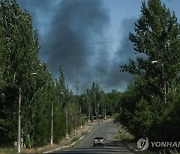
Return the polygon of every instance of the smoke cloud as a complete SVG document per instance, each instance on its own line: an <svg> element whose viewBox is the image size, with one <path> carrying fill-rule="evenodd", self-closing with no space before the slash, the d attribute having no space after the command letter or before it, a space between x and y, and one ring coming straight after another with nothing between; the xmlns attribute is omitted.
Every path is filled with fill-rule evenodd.
<svg viewBox="0 0 180 154"><path fill-rule="evenodd" d="M59 74L58 69L58 65L61 64L64 70L67 84L75 91L75 80L77 80L77 76L80 83L80 89L82 91L89 87L93 81L98 81L105 91L109 91L113 88L121 90L125 89L127 85L133 78L129 73L120 73L120 65L128 63L129 58L134 59L135 57L132 45L128 38L128 33L133 31L136 19L132 18L128 18L123 20L120 26L121 30L120 33L121 39L117 51L111 51L112 43L104 43L110 41L108 32L111 24L108 10L105 6L103 0L53 0L53 2L48 0L28 1L19 1L21 6L29 11L32 16L33 23L39 32L41 49L40 52L40 59L45 60L50 70L54 77L58 77Z"/></svg>
<svg viewBox="0 0 180 154"><path fill-rule="evenodd" d="M107 11L104 6L103 2L98 0L93 0L89 1L83 0L62 0L60 4L59 3L59 8L50 27L50 30L47 36L48 39L43 43L42 50L43 54L48 54L48 66L55 76L57 76L58 71L58 64L61 64L63 66L68 83L69 83L73 86L78 74L81 86L85 88L89 84L94 80L98 72L105 73L107 68L102 66L104 62L108 63L108 60L104 53L108 50L103 43L95 44L92 42L98 42L106 39L105 30L109 28L110 23L110 19Z"/></svg>
<svg viewBox="0 0 180 154"><path fill-rule="evenodd" d="M120 65L128 64L130 58L131 59L136 59L136 55L135 55L132 43L129 39L129 32L134 32L134 26L137 19L133 18L125 18L122 22L120 26L121 40L121 42L114 56L113 60L111 64L111 68L108 74L110 74L109 75L106 81L107 87L113 87L118 89L125 90L127 86L127 84L133 80L133 76L131 74L124 72L120 72Z"/></svg>

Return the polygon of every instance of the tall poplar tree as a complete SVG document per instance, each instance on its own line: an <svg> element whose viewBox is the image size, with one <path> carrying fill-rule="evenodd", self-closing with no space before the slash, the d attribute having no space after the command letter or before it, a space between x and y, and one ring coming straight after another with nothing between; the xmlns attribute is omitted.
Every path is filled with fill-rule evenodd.
<svg viewBox="0 0 180 154"><path fill-rule="evenodd" d="M150 0L147 2L143 2L141 9L141 15L135 24L135 33L130 33L129 38L132 42L136 53L143 53L146 58L138 57L136 61L130 59L129 65L121 66L121 71L127 71L133 74L137 74L141 76L149 83L149 87L153 87L153 91L157 92L157 88L162 99L166 104L166 98L169 91L173 90L174 84L176 81L180 68L180 26L178 22L174 12L172 12L163 4L162 4L160 0Z"/></svg>
<svg viewBox="0 0 180 154"><path fill-rule="evenodd" d="M39 47L37 35L36 31L33 29L31 15L30 17L29 13L19 7L15 0L9 1L11 0L0 0L0 11L0 68L1 70L0 77L2 80L0 84L1 93L3 94L2 98L0 102L0 137L1 135L0 142L1 144L7 142L12 143L12 141L16 141L17 137L18 101L18 93L20 86L22 90L22 109L24 108L22 114L26 114L25 110L27 110L27 104L28 100L33 94L31 93L35 91L32 90L33 86L32 84L33 82L32 73L37 72L40 63L38 59L38 55ZM22 120L27 121L27 118Z"/></svg>

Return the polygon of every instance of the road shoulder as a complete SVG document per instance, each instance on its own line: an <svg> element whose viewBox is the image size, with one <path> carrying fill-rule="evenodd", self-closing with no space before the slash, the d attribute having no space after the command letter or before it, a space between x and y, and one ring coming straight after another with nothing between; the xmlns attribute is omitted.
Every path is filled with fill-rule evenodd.
<svg viewBox="0 0 180 154"><path fill-rule="evenodd" d="M94 123L87 123L81 128L80 128L75 132L70 133L69 138L63 137L65 138L62 138L60 142L58 144L48 145L41 147L37 148L25 149L27 148L22 149L22 152L25 153L49 153L57 151L62 149L65 148L73 146L76 142L82 139L86 134L90 132L94 125Z"/></svg>

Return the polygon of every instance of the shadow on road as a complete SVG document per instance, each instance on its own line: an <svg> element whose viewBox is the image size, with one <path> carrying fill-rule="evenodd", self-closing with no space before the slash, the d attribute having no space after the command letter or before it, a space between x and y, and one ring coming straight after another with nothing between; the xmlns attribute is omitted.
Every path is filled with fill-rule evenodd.
<svg viewBox="0 0 180 154"><path fill-rule="evenodd" d="M105 147L110 148L117 148L121 151L119 152L129 152L127 153L131 152L129 153L134 153L134 151L131 151L133 150L129 148L123 141L118 139L113 139L115 140L110 141L105 144Z"/></svg>
<svg viewBox="0 0 180 154"><path fill-rule="evenodd" d="M113 141L108 141L106 142L104 147L100 146L94 147L92 146L88 148L73 148L69 150L68 149L60 152L62 154L62 153L67 154L67 153L76 154L106 154L104 153L113 154L121 153L128 154L133 153L122 141L118 140L111 140Z"/></svg>

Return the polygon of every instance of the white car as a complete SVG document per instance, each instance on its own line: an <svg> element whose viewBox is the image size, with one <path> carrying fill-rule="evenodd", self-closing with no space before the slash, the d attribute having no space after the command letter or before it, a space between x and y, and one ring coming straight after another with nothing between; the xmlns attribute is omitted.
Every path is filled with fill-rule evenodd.
<svg viewBox="0 0 180 154"><path fill-rule="evenodd" d="M95 137L94 140L93 145L94 143L94 147L97 147L95 146L100 145L104 147L105 143L105 139L102 137Z"/></svg>

